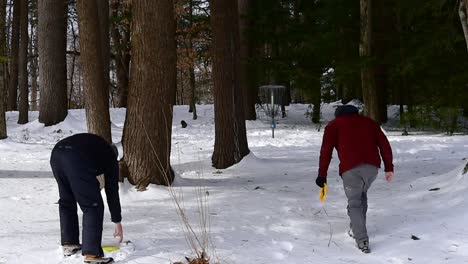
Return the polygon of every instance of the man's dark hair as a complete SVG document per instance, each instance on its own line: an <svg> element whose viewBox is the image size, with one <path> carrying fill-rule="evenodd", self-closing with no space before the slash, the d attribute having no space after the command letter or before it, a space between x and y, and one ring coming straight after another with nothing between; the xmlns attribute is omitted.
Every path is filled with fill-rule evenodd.
<svg viewBox="0 0 468 264"><path fill-rule="evenodd" d="M345 115L352 114L357 114L359 113L359 109L356 107L352 105L344 105L337 107L335 111L335 118L338 117Z"/></svg>

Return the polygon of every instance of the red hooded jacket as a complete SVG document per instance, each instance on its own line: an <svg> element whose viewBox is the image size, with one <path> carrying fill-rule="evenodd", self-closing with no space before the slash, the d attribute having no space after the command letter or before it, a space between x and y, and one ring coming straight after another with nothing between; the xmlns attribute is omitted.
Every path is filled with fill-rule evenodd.
<svg viewBox="0 0 468 264"><path fill-rule="evenodd" d="M340 162L339 169L340 176L345 172L353 168L362 164L368 164L380 168L381 160L380 155L384 162L385 172L393 171L392 156L392 149L386 137L377 123L371 119L357 114L347 114L336 118L327 125L324 132L322 145L320 153L319 170L319 177L326 177L329 165L332 157L333 149L336 148Z"/></svg>

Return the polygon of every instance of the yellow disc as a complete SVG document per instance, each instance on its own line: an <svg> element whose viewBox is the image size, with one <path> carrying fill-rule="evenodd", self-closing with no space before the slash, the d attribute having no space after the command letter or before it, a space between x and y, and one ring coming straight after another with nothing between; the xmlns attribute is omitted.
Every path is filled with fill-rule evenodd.
<svg viewBox="0 0 468 264"><path fill-rule="evenodd" d="M327 194L327 185L328 184L324 183L324 187L320 189L320 201L323 202L324 202Z"/></svg>
<svg viewBox="0 0 468 264"><path fill-rule="evenodd" d="M120 249L120 247L118 246L102 246L103 251L108 252L112 252Z"/></svg>

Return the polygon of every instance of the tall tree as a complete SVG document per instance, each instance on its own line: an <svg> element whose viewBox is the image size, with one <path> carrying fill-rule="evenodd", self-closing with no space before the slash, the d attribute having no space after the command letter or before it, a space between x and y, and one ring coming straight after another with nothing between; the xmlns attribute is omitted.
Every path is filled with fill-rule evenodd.
<svg viewBox="0 0 468 264"><path fill-rule="evenodd" d="M240 85L240 60L238 55L240 50L239 43L238 6L237 1L227 0L211 1L211 21L213 33L213 71L214 93L215 129L215 142L212 160L213 166L219 169L223 169L237 163L250 152L248 147L244 115L243 98L238 94L243 94Z"/></svg>
<svg viewBox="0 0 468 264"><path fill-rule="evenodd" d="M28 29L29 25L28 16L28 0L20 0L20 34L19 57L18 67L19 69L18 79L19 87L19 113L18 124L24 124L28 122L29 102L28 72Z"/></svg>
<svg viewBox="0 0 468 264"><path fill-rule="evenodd" d="M80 37L80 57L83 73L85 96L85 103L88 132L101 136L109 142L112 141L111 135L109 105L108 101L109 95L109 90L104 77L105 65L103 53L103 47L101 39L101 35L100 24L95 22L99 20L99 15L101 11L97 11L100 7L96 1L82 0L77 0L77 6Z"/></svg>
<svg viewBox="0 0 468 264"><path fill-rule="evenodd" d="M20 19L21 13L20 6L21 8L21 1L13 1L13 17L10 49L9 76L8 105L7 109L10 111L14 111L17 110L18 84L18 67L19 45Z"/></svg>
<svg viewBox="0 0 468 264"><path fill-rule="evenodd" d="M370 59L372 55L372 7L372 0L360 0L361 28L359 52L360 50L360 55L364 62L361 69L361 78L363 95L363 99L365 106L365 114L376 121L380 120L377 90L372 66L370 64Z"/></svg>
<svg viewBox="0 0 468 264"><path fill-rule="evenodd" d="M132 48L131 77L126 118L123 135L124 158L121 164L122 172L132 184L136 185L138 189L143 190L151 183L169 185L173 182L174 175L170 165L172 122L172 108L175 101L176 81L176 59L174 6L172 0L139 0L132 3L133 18L132 23Z"/></svg>
<svg viewBox="0 0 468 264"><path fill-rule="evenodd" d="M240 55L241 64L240 77L240 83L243 95L244 100L244 115L246 120L255 120L256 118L255 106L256 100L256 91L255 84L252 79L253 78L251 69L250 68L249 59L251 58L253 50L250 39L249 40L250 35L247 34L247 30L251 24L251 17L247 15L251 12L250 9L252 6L251 0L238 0L239 16L240 44Z"/></svg>
<svg viewBox="0 0 468 264"><path fill-rule="evenodd" d="M7 138L6 120L5 116L6 106L6 75L6 32L6 0L0 0L0 139L4 139Z"/></svg>
<svg viewBox="0 0 468 264"><path fill-rule="evenodd" d="M39 62L40 93L39 114L39 122L43 123L47 126L54 125L64 120L67 115L66 51L66 34L67 12L67 0L39 0L38 5L38 40Z"/></svg>

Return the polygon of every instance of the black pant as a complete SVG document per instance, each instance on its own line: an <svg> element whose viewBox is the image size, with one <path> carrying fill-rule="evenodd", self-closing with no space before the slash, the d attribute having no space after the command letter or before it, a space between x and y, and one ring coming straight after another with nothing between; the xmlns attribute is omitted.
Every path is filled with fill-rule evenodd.
<svg viewBox="0 0 468 264"><path fill-rule="evenodd" d="M53 173L58 185L60 199L59 200L60 227L61 229L61 245L75 245L79 244L79 228L77 210L77 201L83 213L82 252L83 255L89 255L104 256L101 246L103 223L104 206L99 187L99 183L96 178L96 171L89 167L89 162L83 157L75 152L71 146L57 146L52 152L50 161Z"/></svg>

